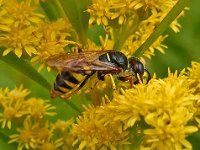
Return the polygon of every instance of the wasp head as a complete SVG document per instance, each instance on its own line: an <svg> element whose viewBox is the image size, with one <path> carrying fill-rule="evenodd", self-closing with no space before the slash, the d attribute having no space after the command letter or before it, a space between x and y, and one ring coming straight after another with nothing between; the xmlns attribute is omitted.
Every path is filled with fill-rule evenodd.
<svg viewBox="0 0 200 150"><path fill-rule="evenodd" d="M134 57L130 58L129 58L128 62L129 60L129 71L134 74L136 75L136 79L137 79L134 83L136 84L139 83L140 80L143 82L143 77L145 70L143 63L137 58ZM140 79L138 79L138 76L139 76Z"/></svg>

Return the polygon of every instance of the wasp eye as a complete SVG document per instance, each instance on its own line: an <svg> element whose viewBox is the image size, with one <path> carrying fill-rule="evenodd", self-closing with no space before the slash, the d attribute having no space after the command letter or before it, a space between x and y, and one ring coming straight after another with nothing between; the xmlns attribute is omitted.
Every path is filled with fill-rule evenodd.
<svg viewBox="0 0 200 150"><path fill-rule="evenodd" d="M144 68L143 64L139 61L137 61L135 65L136 70L135 68L136 72L137 73L141 76L139 77L142 77L144 73Z"/></svg>
<svg viewBox="0 0 200 150"><path fill-rule="evenodd" d="M133 58L135 57L129 59L130 67L135 73L139 74L140 77L142 77L144 73L145 68L144 70L144 66L141 61L137 58Z"/></svg>

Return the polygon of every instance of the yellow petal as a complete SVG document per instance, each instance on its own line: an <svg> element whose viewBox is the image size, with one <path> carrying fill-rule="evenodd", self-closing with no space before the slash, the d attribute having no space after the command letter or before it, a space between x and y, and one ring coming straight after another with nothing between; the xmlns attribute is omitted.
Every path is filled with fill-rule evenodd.
<svg viewBox="0 0 200 150"><path fill-rule="evenodd" d="M100 25L101 23L101 18L99 16L97 19L97 24Z"/></svg>
<svg viewBox="0 0 200 150"><path fill-rule="evenodd" d="M13 49L14 48L6 48L8 49L4 50L3 55L4 56L11 52Z"/></svg>
<svg viewBox="0 0 200 150"><path fill-rule="evenodd" d="M184 131L187 133L191 133L199 131L197 130L199 129L195 126L186 126L185 128L184 126Z"/></svg>
<svg viewBox="0 0 200 150"><path fill-rule="evenodd" d="M145 4L141 3L137 3L139 4L135 5L134 9L136 10L140 8Z"/></svg>
<svg viewBox="0 0 200 150"><path fill-rule="evenodd" d="M102 20L103 24L106 25L108 24L108 21L106 17L104 16L103 15Z"/></svg>
<svg viewBox="0 0 200 150"><path fill-rule="evenodd" d="M190 142L185 139L184 139L182 140L181 141L181 142L186 148L191 149L192 149L192 146Z"/></svg>
<svg viewBox="0 0 200 150"><path fill-rule="evenodd" d="M8 31L6 32L10 31L10 27L6 25L0 25L0 30L4 31Z"/></svg>
<svg viewBox="0 0 200 150"><path fill-rule="evenodd" d="M29 56L31 56L32 53L35 54L37 53L36 49L34 47L30 46L25 46L24 49L25 49Z"/></svg>
<svg viewBox="0 0 200 150"><path fill-rule="evenodd" d="M15 47L15 54L16 54L18 58L20 58L22 54L22 49L21 49L17 47L16 49Z"/></svg>
<svg viewBox="0 0 200 150"><path fill-rule="evenodd" d="M118 22L120 25L124 22L124 16L122 15L120 15Z"/></svg>
<svg viewBox="0 0 200 150"><path fill-rule="evenodd" d="M7 124L8 129L11 129L11 120L9 120L8 119Z"/></svg>

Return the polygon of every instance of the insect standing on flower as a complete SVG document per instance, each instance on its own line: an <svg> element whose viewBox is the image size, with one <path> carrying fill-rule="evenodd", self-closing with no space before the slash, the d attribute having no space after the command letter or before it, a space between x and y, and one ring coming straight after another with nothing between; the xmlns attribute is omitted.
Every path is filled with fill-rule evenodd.
<svg viewBox="0 0 200 150"><path fill-rule="evenodd" d="M116 77L119 81L129 81L132 88L133 84L138 84L141 80L143 83L143 78L144 72L147 72L148 77L147 78L147 83L151 79L150 74L144 67L143 63L139 59L134 57L128 58L122 53L114 50L108 51L88 51L76 53L68 53L56 55L49 58L46 62L47 65L60 71L56 78L54 85L54 89L50 92L52 97L60 96L62 98L67 99L82 88L85 84L88 79L95 73L97 73L98 79L104 81L105 75L109 74L114 88L115 90L115 85L112 76Z"/></svg>

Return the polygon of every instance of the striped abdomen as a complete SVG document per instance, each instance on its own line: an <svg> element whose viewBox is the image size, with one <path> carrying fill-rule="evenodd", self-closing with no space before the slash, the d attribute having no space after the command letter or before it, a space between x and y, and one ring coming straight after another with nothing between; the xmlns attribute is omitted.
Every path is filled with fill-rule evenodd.
<svg viewBox="0 0 200 150"><path fill-rule="evenodd" d="M65 72L61 72L57 75L56 80L54 83L54 88L52 92L52 97L60 96L64 95L68 97L69 97L75 92L79 90L84 84L89 77L89 75L83 75L79 73L72 73L67 71Z"/></svg>

